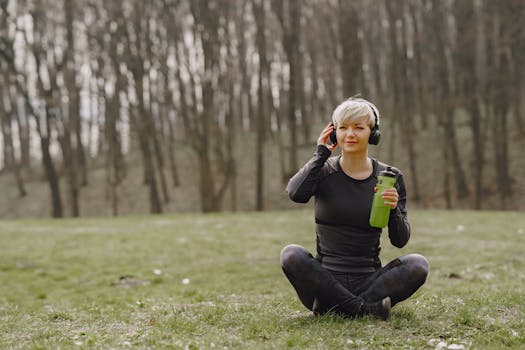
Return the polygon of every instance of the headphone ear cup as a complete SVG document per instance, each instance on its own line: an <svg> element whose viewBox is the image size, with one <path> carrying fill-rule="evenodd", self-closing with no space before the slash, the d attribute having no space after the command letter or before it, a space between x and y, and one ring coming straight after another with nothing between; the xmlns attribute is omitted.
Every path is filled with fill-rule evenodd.
<svg viewBox="0 0 525 350"><path fill-rule="evenodd" d="M376 145L379 143L381 134L379 130L375 125L371 132L369 139L369 144Z"/></svg>
<svg viewBox="0 0 525 350"><path fill-rule="evenodd" d="M333 130L330 134L330 139L331 143L335 145L336 143L337 145L337 138L335 126Z"/></svg>

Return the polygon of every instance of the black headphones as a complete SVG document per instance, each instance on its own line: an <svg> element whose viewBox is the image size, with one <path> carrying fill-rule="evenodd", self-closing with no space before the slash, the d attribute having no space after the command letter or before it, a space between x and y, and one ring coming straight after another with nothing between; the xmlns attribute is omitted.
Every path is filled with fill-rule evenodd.
<svg viewBox="0 0 525 350"><path fill-rule="evenodd" d="M377 114L375 110L371 104L368 104L370 107L373 113L375 120L374 126L371 130L370 136L368 142L369 144L376 145L379 143L381 135L379 128L379 119ZM333 144L337 144L336 128L335 124L332 123L333 126L334 124L334 128L330 135L330 140Z"/></svg>

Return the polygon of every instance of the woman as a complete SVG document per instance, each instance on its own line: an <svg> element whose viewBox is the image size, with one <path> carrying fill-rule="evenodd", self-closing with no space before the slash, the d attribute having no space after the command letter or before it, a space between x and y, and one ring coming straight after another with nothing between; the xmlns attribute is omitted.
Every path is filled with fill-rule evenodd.
<svg viewBox="0 0 525 350"><path fill-rule="evenodd" d="M315 196L315 216L317 240L317 254L315 258L302 246L291 244L282 249L280 258L283 271L296 291L302 303L316 315L331 311L346 316L354 317L370 314L386 320L390 315L391 307L410 296L425 282L428 272L428 260L419 254L411 254L399 257L382 267L379 257L381 229L369 226L371 206L379 172L389 167L368 156L368 144L377 144L379 140L379 114L376 107L367 100L353 98L343 102L333 112L332 121L320 134L316 153L288 183L287 192L294 202L305 203ZM400 248L406 244L410 236L410 228L407 216L405 187L402 173L392 166L391 170L396 174L396 187L383 191L382 198L391 209L388 226L389 237L392 244ZM338 145L341 149L341 156L330 157L331 153Z"/></svg>

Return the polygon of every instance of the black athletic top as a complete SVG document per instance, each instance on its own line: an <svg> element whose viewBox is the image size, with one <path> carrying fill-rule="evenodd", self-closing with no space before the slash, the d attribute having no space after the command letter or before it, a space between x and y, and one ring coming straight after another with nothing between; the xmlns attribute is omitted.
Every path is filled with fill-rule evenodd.
<svg viewBox="0 0 525 350"><path fill-rule="evenodd" d="M372 158L373 170L371 176L362 180L356 180L345 174L342 170L339 163L340 156L330 158L331 152L326 146L319 145L314 155L290 180L286 189L290 197L294 202L305 203L315 195L315 216L317 239L317 257L325 268L335 271L348 272L373 272L382 265L379 258L381 229L369 226L369 220L373 197L379 171L386 169L387 165ZM392 170L396 175L396 187L399 197L397 208L391 211L388 226L389 237L392 244L397 247L403 247L407 242L410 236L410 227L407 219L406 200L406 192L402 173L392 166Z"/></svg>

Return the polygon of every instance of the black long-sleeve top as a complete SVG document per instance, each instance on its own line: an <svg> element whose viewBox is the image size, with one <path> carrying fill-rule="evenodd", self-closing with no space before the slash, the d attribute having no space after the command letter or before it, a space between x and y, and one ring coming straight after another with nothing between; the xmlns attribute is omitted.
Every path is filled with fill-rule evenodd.
<svg viewBox="0 0 525 350"><path fill-rule="evenodd" d="M322 265L333 271L352 272L373 272L382 265L379 258L381 229L369 226L369 220L373 197L378 175L380 171L385 169L389 166L372 158L373 170L371 176L362 180L356 180L345 174L342 170L339 163L339 156L330 157L331 153L327 147L319 145L314 155L290 180L286 189L290 197L294 202L305 203L313 196L315 197L315 216L317 240L317 253ZM403 247L410 238L410 226L407 218L406 201L406 192L403 176L399 169L391 167L392 171L396 174L396 187L399 197L397 208L391 210L388 226L389 237L392 244L397 247Z"/></svg>

